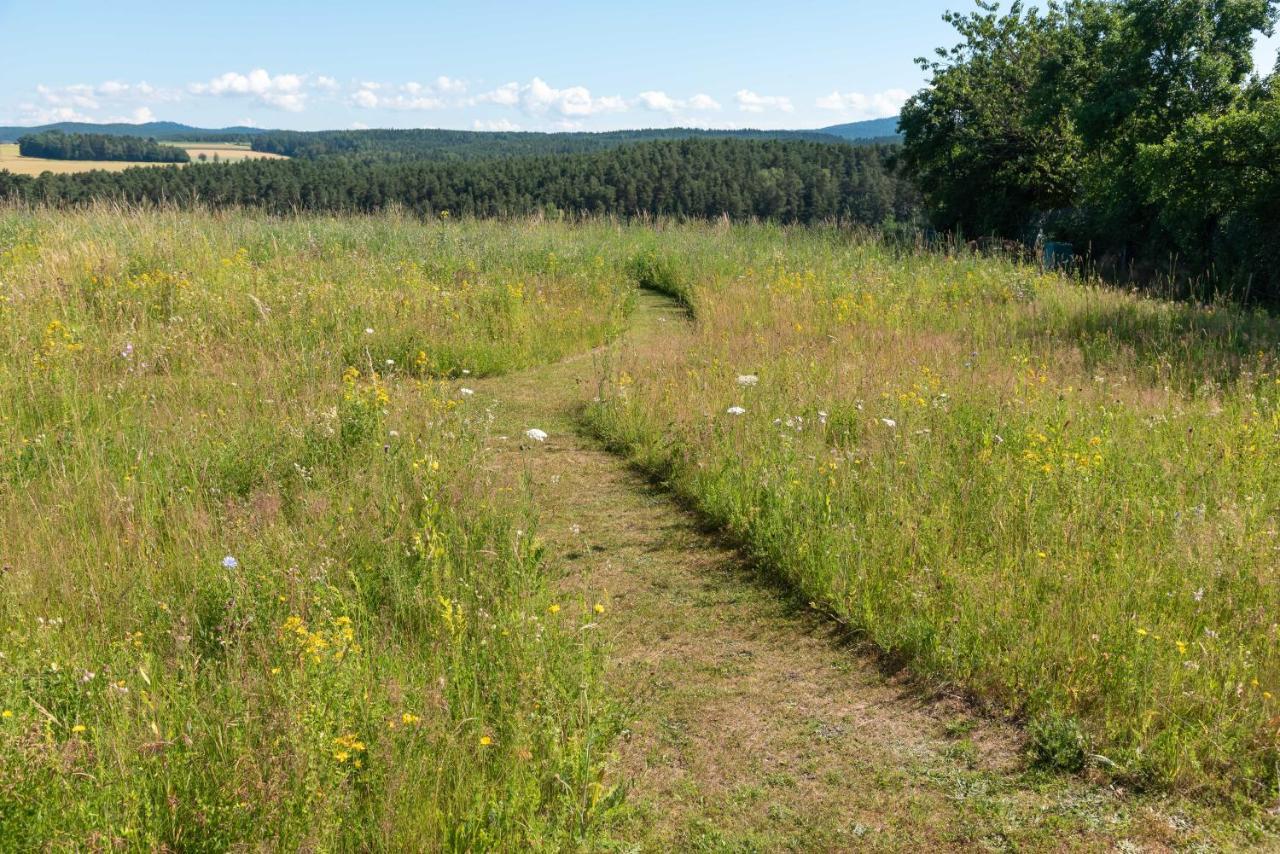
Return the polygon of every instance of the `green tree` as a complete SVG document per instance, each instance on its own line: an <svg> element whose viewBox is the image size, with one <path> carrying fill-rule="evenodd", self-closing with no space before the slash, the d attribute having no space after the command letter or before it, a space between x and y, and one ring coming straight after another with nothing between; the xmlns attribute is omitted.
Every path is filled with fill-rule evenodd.
<svg viewBox="0 0 1280 854"><path fill-rule="evenodd" d="M1079 141L1067 115L1044 115L1042 82L1045 67L1062 62L1065 15L1056 3L1043 12L1015 2L1007 14L1001 14L996 3L978 2L979 11L966 15L949 12L944 16L964 40L951 49L937 49L935 59L920 58L918 62L931 77L928 87L909 100L901 113L900 126L905 136L902 160L919 185L936 226L976 234L1018 235L1026 229L1034 213L1070 205L1076 181Z"/></svg>

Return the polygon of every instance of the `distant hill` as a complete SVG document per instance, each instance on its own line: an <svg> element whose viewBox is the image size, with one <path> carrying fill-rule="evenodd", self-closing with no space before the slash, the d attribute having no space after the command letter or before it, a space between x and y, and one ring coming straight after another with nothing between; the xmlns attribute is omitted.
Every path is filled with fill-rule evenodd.
<svg viewBox="0 0 1280 854"><path fill-rule="evenodd" d="M819 132L838 136L847 140L864 140L894 138L900 136L898 129L899 116L893 116L884 118L834 125L818 129Z"/></svg>
<svg viewBox="0 0 1280 854"><path fill-rule="evenodd" d="M118 123L104 124L77 122L65 122L29 127L18 126L0 127L0 142L16 142L21 136L54 130L58 130L68 134L85 133L119 136L130 136L162 140L225 141L245 139L266 132L260 128L238 126L215 129L200 128L174 122L159 121L139 124Z"/></svg>

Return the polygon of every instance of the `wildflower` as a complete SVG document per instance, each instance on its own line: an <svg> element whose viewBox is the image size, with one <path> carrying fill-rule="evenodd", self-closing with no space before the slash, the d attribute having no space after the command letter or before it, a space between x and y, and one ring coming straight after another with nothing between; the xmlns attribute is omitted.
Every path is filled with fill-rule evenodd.
<svg viewBox="0 0 1280 854"><path fill-rule="evenodd" d="M222 567L226 569L236 569L239 565L238 559L231 555L225 555L221 562Z"/></svg>
<svg viewBox="0 0 1280 854"><path fill-rule="evenodd" d="M120 354L122 358L127 360L132 358L134 348L132 342L127 342Z"/></svg>
<svg viewBox="0 0 1280 854"><path fill-rule="evenodd" d="M553 604L548 607L548 612L552 614L556 614L561 610L561 606L558 604Z"/></svg>
<svg viewBox="0 0 1280 854"><path fill-rule="evenodd" d="M1178 650L1179 654L1184 654L1187 652L1188 646L1185 642L1181 641L1176 641L1176 646Z"/></svg>
<svg viewBox="0 0 1280 854"><path fill-rule="evenodd" d="M464 387L459 389L459 393L464 396L471 396L475 394L474 390Z"/></svg>
<svg viewBox="0 0 1280 854"><path fill-rule="evenodd" d="M896 428L897 424L896 420L889 418L881 418L880 421L886 426L890 428Z"/></svg>
<svg viewBox="0 0 1280 854"><path fill-rule="evenodd" d="M366 745L352 732L348 732L332 740L335 748L333 753L334 759L340 763L344 763L353 756L366 750ZM360 767L360 762L357 757L356 767Z"/></svg>
<svg viewBox="0 0 1280 854"><path fill-rule="evenodd" d="M727 414L735 415L741 415L746 413L746 409L740 406L735 405L730 407L726 410Z"/></svg>
<svg viewBox="0 0 1280 854"><path fill-rule="evenodd" d="M395 360L393 359L385 359L385 364L390 367L395 365Z"/></svg>
<svg viewBox="0 0 1280 854"><path fill-rule="evenodd" d="M605 606L601 603L597 602L594 606L593 610L597 614L603 614L605 611Z"/></svg>
<svg viewBox="0 0 1280 854"><path fill-rule="evenodd" d="M366 327L364 331L365 335L371 335L374 333L374 329L370 327Z"/></svg>
<svg viewBox="0 0 1280 854"><path fill-rule="evenodd" d="M420 717L405 711L401 717L402 723L406 725L414 725L420 722Z"/></svg>
<svg viewBox="0 0 1280 854"><path fill-rule="evenodd" d="M1147 636L1148 632L1145 628L1140 627L1136 629L1138 635L1143 637Z"/></svg>
<svg viewBox="0 0 1280 854"><path fill-rule="evenodd" d="M484 746L488 746L492 744L492 740L490 736L484 735L479 738L479 745L483 747Z"/></svg>
<svg viewBox="0 0 1280 854"><path fill-rule="evenodd" d="M86 726L81 724L75 724L71 729L71 733L81 733L86 731Z"/></svg>
<svg viewBox="0 0 1280 854"><path fill-rule="evenodd" d="M1194 601L1199 602L1203 600L1204 590L1202 586L1192 594Z"/></svg>
<svg viewBox="0 0 1280 854"><path fill-rule="evenodd" d="M13 711L9 709L4 709L0 714L0 718L10 719L14 717Z"/></svg>
<svg viewBox="0 0 1280 854"><path fill-rule="evenodd" d="M543 430L536 428L529 428L524 434L528 439L539 442L543 442L548 438L548 434Z"/></svg>
<svg viewBox="0 0 1280 854"><path fill-rule="evenodd" d="M739 386L750 387L757 385L759 381L759 376L752 374L746 374L737 377L736 381Z"/></svg>

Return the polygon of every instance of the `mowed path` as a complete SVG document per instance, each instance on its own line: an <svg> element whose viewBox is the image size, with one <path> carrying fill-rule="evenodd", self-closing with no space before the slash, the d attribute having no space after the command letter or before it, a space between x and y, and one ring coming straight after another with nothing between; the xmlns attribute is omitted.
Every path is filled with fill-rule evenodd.
<svg viewBox="0 0 1280 854"><path fill-rule="evenodd" d="M475 382L476 401L492 410L495 420L486 463L511 479L525 479L537 497L549 565L568 594L608 604L602 626L611 633L610 684L627 709L628 725L616 745L610 775L630 789L612 830L619 850L1065 850L1171 850L1195 843L1200 832L1175 812L1075 779L1027 772L1017 730L975 716L960 700L923 694L905 673L891 674L873 653L850 642L839 629L700 527L699 519L578 430L574 412L593 395L603 350L510 376ZM642 293L632 329L618 346L669 352L687 332L687 320L671 301ZM544 444L526 441L522 433L535 426L550 434Z"/></svg>

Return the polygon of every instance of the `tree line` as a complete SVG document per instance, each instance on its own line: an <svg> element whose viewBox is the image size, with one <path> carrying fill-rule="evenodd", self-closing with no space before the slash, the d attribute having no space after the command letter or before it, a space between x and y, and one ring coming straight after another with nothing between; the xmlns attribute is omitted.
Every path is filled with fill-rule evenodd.
<svg viewBox="0 0 1280 854"><path fill-rule="evenodd" d="M895 160L896 148L794 141L709 138L645 142L590 153L455 161L416 160L381 162L339 157L280 160L257 159L222 165L196 164L180 169L135 168L116 173L101 171L33 177L0 172L0 199L69 206L104 199L133 203L258 207L277 214L304 211L372 212L396 206L426 215L444 213L473 216L521 215L540 212L591 215L759 218L794 223L837 221L869 225L914 221L920 202L911 183L903 178Z"/></svg>
<svg viewBox="0 0 1280 854"><path fill-rule="evenodd" d="M928 87L911 99L902 112L903 163L920 188L932 222L941 229L1031 241L1039 237L1068 241L1103 265L1119 269L1174 269L1256 297L1280 301L1280 97L1275 74L1256 75L1252 55L1257 33L1270 33L1276 19L1276 0L1067 0L1032 9L1017 2L1003 15L995 4L980 2L976 13L947 15L961 43L920 62L931 78Z"/></svg>
<svg viewBox="0 0 1280 854"><path fill-rule="evenodd" d="M381 129L334 131L267 131L254 136L250 143L253 150L298 158L343 156L367 159L480 159L499 157L586 153L638 142L665 140L713 138L801 140L836 144L850 142L842 137L817 131L709 130L686 128L665 128L600 132L569 132L467 131L436 129Z"/></svg>
<svg viewBox="0 0 1280 854"><path fill-rule="evenodd" d="M185 150L176 146L162 145L155 140L132 136L86 133L66 133L56 130L21 136L18 141L21 156L63 160L126 161L161 163L187 163L191 159Z"/></svg>

